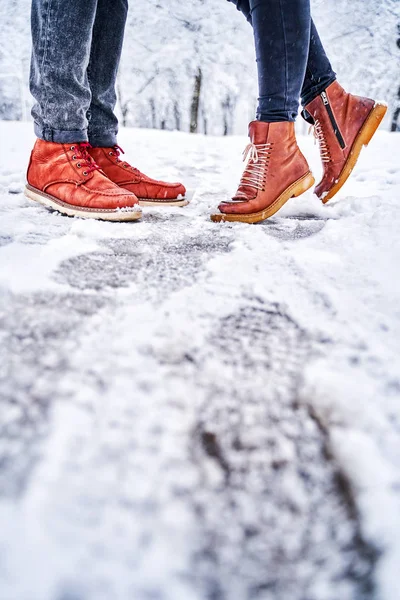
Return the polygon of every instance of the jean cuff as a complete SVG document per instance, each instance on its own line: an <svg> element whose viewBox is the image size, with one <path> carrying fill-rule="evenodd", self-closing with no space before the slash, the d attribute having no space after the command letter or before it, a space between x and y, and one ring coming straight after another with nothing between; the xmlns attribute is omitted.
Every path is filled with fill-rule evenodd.
<svg viewBox="0 0 400 600"><path fill-rule="evenodd" d="M256 117L257 121L268 122L266 123L279 122L295 122L297 115L290 111L283 111L281 112L257 112Z"/></svg>
<svg viewBox="0 0 400 600"><path fill-rule="evenodd" d="M101 130L97 131L89 128L88 133L88 139L90 144L94 147L112 147L117 145L117 131L107 131Z"/></svg>
<svg viewBox="0 0 400 600"><path fill-rule="evenodd" d="M41 125L35 122L34 125L35 136L43 140L58 143L73 143L88 142L88 137L87 130L59 130L53 129L49 127Z"/></svg>
<svg viewBox="0 0 400 600"><path fill-rule="evenodd" d="M324 90L336 80L336 74L332 74L332 76L324 80L320 83L318 85L314 86L308 91L306 95L302 96L301 101L302 106L305 107L324 91Z"/></svg>

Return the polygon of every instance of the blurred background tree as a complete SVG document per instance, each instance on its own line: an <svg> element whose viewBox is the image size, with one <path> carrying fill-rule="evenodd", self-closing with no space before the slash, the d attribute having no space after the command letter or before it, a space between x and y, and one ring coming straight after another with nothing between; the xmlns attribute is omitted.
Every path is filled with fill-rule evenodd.
<svg viewBox="0 0 400 600"><path fill-rule="evenodd" d="M159 128L223 135L245 132L247 123L254 117L257 93L257 84L251 28L234 5L222 0L131 0L124 49L118 81L118 112L122 123L127 126ZM338 0L313 0L313 15L340 82L350 91L386 100L390 104L385 126L393 131L400 128L400 50L398 46L400 35L400 0L394 0ZM24 120L29 118L31 100L28 90L30 40L29 21L30 0L0 0L0 119Z"/></svg>

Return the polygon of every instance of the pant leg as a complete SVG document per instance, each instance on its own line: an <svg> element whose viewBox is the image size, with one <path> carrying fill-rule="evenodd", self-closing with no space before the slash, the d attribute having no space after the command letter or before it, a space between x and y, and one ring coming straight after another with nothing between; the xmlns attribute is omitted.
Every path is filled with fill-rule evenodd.
<svg viewBox="0 0 400 600"><path fill-rule="evenodd" d="M259 96L257 114L257 120L268 122L294 121L298 115L300 94L305 75L309 49L311 23L310 6L310 0L249 0L255 43L256 57L258 69Z"/></svg>
<svg viewBox="0 0 400 600"><path fill-rule="evenodd" d="M331 83L337 78L333 70L323 47L313 20L311 18L310 39L306 70L301 90L302 105L304 106L310 102L325 89ZM253 25L250 4L250 0L228 0L235 4L238 10L242 12L251 25Z"/></svg>
<svg viewBox="0 0 400 600"><path fill-rule="evenodd" d="M311 28L309 54L307 63L306 72L301 92L301 102L304 107L325 90L332 82L336 80L336 75L326 54L324 49L314 22L311 20Z"/></svg>
<svg viewBox="0 0 400 600"><path fill-rule="evenodd" d="M89 143L96 147L108 147L113 146L117 143L118 121L114 113L117 98L115 88L123 41L128 8L128 0L98 0L97 12L93 29L93 36L90 59L88 70L88 76L92 97L90 107L87 114L89 123L88 130Z"/></svg>
<svg viewBox="0 0 400 600"><path fill-rule="evenodd" d="M30 82L30 90L36 101L32 111L36 136L44 140L63 143L88 141L87 130L88 125L87 114L91 100L91 93L87 76L93 28L97 7L97 0L32 0L31 24L32 34L32 52Z"/></svg>

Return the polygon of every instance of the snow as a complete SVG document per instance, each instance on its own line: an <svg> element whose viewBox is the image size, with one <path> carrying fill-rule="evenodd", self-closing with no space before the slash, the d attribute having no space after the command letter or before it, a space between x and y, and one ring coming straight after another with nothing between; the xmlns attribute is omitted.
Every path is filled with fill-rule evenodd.
<svg viewBox="0 0 400 600"><path fill-rule="evenodd" d="M185 181L193 201L187 208L144 209L142 222L118 224L65 218L27 200L22 194L24 173L34 136L28 124L1 122L0 191L0 561L0 600L190 600L217 599L398 600L397 573L400 562L400 327L398 270L400 213L399 134L379 133L362 155L351 179L333 200L323 206L311 192L289 202L273 219L258 225L211 223L208 215L235 190L242 166L240 154L247 141L244 137L216 138L169 132L123 129L119 140L129 162L157 177ZM321 169L312 137L298 138L318 181Z"/></svg>

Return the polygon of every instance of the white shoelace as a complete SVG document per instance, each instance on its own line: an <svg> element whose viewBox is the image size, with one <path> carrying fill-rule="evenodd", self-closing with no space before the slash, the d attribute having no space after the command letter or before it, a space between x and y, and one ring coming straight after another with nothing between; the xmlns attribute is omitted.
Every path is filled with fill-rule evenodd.
<svg viewBox="0 0 400 600"><path fill-rule="evenodd" d="M272 143L258 144L249 143L246 147L243 153L243 159L245 162L248 157L248 163L241 179L240 185L251 187L261 190L263 189L264 181L264 175L265 175L271 153Z"/></svg>
<svg viewBox="0 0 400 600"><path fill-rule="evenodd" d="M331 161L331 159L326 139L320 121L317 119L315 119L315 124L310 126L309 133L313 130L313 134L315 139L319 144L321 160L326 163Z"/></svg>

